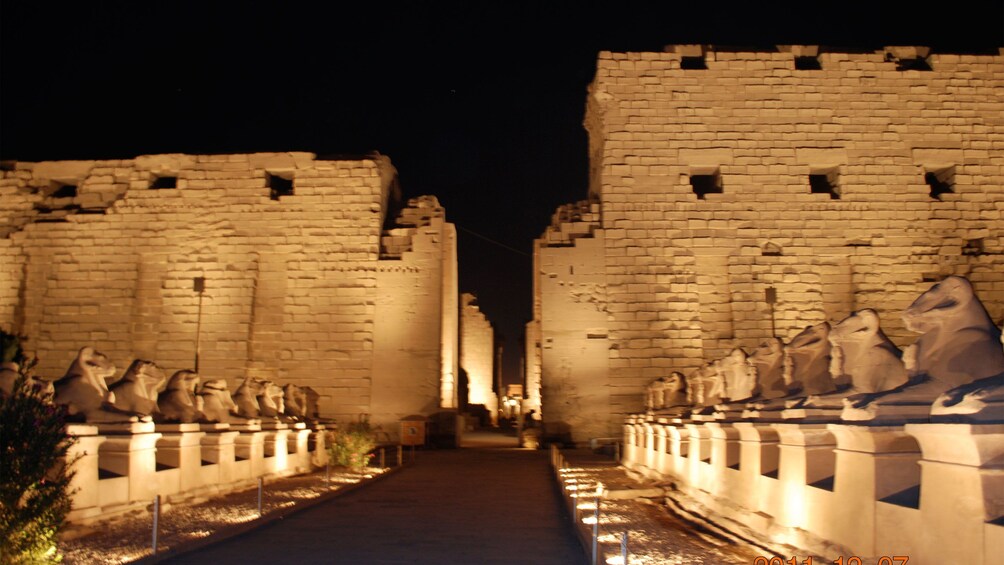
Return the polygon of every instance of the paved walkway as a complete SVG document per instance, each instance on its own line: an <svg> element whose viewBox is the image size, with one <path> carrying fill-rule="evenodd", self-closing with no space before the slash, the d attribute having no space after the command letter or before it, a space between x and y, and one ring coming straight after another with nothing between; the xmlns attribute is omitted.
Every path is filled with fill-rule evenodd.
<svg viewBox="0 0 1004 565"><path fill-rule="evenodd" d="M459 564L545 564L578 565L586 560L563 509L552 478L547 451L515 449L516 439L498 434L468 434L464 449L417 451L414 463L406 469L346 494L224 542L173 558L166 563L370 564L374 563Z"/></svg>

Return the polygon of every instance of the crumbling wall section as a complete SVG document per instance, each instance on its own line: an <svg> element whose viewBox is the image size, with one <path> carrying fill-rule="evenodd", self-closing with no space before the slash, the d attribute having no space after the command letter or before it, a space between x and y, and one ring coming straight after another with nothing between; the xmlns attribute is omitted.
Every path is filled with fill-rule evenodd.
<svg viewBox="0 0 1004 565"><path fill-rule="evenodd" d="M610 437L616 428L609 419L615 405L628 400L621 398L621 389L611 386L607 376L609 366L632 363L633 352L614 350L609 338L609 316L603 230L599 229L600 219L598 203L581 202L559 208L553 217L552 224L535 244L536 256L535 288L540 302L540 371L542 414L545 435L582 444L595 437Z"/></svg>
<svg viewBox="0 0 1004 565"><path fill-rule="evenodd" d="M470 293L461 293L461 354L460 363L468 377L468 404L484 405L494 421L497 416L498 404L498 396L493 390L495 358L494 331L490 322L478 306L476 296Z"/></svg>
<svg viewBox="0 0 1004 565"><path fill-rule="evenodd" d="M737 346L753 348L773 331L785 341L806 325L826 319L839 320L857 308L877 308L885 332L902 347L916 338L904 328L899 313L933 282L951 273L970 277L996 323L1004 322L1004 230L1004 58L999 54L928 53L924 48L888 48L870 52L828 52L809 47L784 47L775 52L672 46L662 53L601 53L586 107L591 153L590 196L601 205L610 350L608 381L612 390L633 388L638 400L645 383L672 370L687 372ZM768 287L777 294L772 314L766 299ZM557 339L544 322L541 340Z"/></svg>
<svg viewBox="0 0 1004 565"><path fill-rule="evenodd" d="M392 438L397 437L400 418L412 415L429 416L443 409L454 407L456 390L451 386L453 360L457 358L456 262L455 226L445 221L445 212L435 197L424 196L410 200L397 217L396 226L383 234L376 276L379 291L375 298L375 330L371 423L387 431Z"/></svg>

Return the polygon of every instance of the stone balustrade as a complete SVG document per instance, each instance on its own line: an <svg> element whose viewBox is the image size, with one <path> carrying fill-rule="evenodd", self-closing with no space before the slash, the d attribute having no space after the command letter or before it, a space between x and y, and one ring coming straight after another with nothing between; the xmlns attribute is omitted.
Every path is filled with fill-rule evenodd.
<svg viewBox="0 0 1004 565"><path fill-rule="evenodd" d="M193 423L169 424L138 422L109 424L69 424L68 433L77 439L67 456L75 472L71 487L74 505L66 520L71 524L86 525L148 507L157 494L168 504L215 496L253 486L259 477L280 477L309 472L326 464L327 457L324 425L309 427L304 423L254 422L239 425L222 423L206 424Z"/></svg>
<svg viewBox="0 0 1004 565"><path fill-rule="evenodd" d="M749 534L775 547L790 546L828 558L858 556L866 562L877 562L881 556L908 556L911 563L960 563L992 565L1004 554L1004 424L936 423L910 423L899 425L859 425L843 422L757 421L694 421L688 418L664 417L652 412L627 417L624 427L623 465L652 479L674 482L676 489L669 494L680 506L709 517L726 527Z"/></svg>

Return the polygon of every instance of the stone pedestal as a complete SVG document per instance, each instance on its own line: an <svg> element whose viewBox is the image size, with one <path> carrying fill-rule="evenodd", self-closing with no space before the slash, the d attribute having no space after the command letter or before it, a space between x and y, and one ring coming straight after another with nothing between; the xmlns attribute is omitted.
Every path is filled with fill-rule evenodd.
<svg viewBox="0 0 1004 565"><path fill-rule="evenodd" d="M227 484L236 481L235 468L235 441L240 432L234 431L227 431L228 426L212 433L206 433L201 439L201 457L204 462L216 466L216 472L212 473L212 477L206 477L206 484Z"/></svg>
<svg viewBox="0 0 1004 565"><path fill-rule="evenodd" d="M782 422L800 422L808 424L813 423L821 424L832 423L839 423L841 419L842 408L830 407L797 407L795 408L786 408L779 413Z"/></svg>
<svg viewBox="0 0 1004 565"><path fill-rule="evenodd" d="M645 436L644 437L643 465L651 471L657 471L659 466L659 457L661 452L657 448L657 424L653 425L650 421L645 423L643 427Z"/></svg>
<svg viewBox="0 0 1004 565"><path fill-rule="evenodd" d="M156 430L163 435L157 443L156 459L157 465L179 469L179 491L183 493L202 486L201 465L202 438L206 435L197 423L187 423L183 424L159 424Z"/></svg>
<svg viewBox="0 0 1004 565"><path fill-rule="evenodd" d="M835 437L837 445L835 452L834 504L827 509L826 538L853 549L857 555L871 556L891 554L898 548L884 547L876 535L876 501L920 485L919 447L916 441L904 431L902 426L873 427L869 426L831 424L826 427ZM854 504L847 504L851 500L859 501Z"/></svg>
<svg viewBox="0 0 1004 565"><path fill-rule="evenodd" d="M669 462L670 456L668 453L668 436L667 425L657 422L651 424L654 434L653 454L651 468L660 475L664 475L671 470Z"/></svg>
<svg viewBox="0 0 1004 565"><path fill-rule="evenodd" d="M306 429L306 425L302 422L293 424L293 428L287 438L287 451L289 455L291 467L296 469L299 472L306 472L310 471L310 455L308 449L308 442L311 431Z"/></svg>
<svg viewBox="0 0 1004 565"><path fill-rule="evenodd" d="M779 494L772 502L773 507L770 514L776 516L779 524L806 529L809 522L806 486L815 485L820 488L827 488L834 475L835 467L835 439L823 424L772 424L779 437L779 466L778 470Z"/></svg>
<svg viewBox="0 0 1004 565"><path fill-rule="evenodd" d="M710 435L710 449L711 453L710 466L712 481L708 486L711 493L717 496L728 496L737 483L740 457L739 434L731 423L712 422L706 424Z"/></svg>
<svg viewBox="0 0 1004 565"><path fill-rule="evenodd" d="M766 502L769 489L763 484L768 480L777 478L779 459L779 451L778 447L779 437L777 432L771 425L749 422L737 422L734 426L739 435L740 465L740 487L733 494L741 505L755 512L766 511Z"/></svg>
<svg viewBox="0 0 1004 565"><path fill-rule="evenodd" d="M711 465L716 468L733 468L738 470L740 458L739 433L734 424L728 423L713 422L705 425L709 428L711 451Z"/></svg>
<svg viewBox="0 0 1004 565"><path fill-rule="evenodd" d="M230 429L243 432L248 431L262 431L262 421L259 419L250 419L236 422L230 422L229 425Z"/></svg>
<svg viewBox="0 0 1004 565"><path fill-rule="evenodd" d="M922 454L920 508L924 530L920 542L921 552L930 563L963 563L975 565L992 565L1000 562L1000 547L1002 536L1000 521L1004 513L1004 473L1001 469L1004 458L1004 425L936 424L906 424L905 432L918 440Z"/></svg>
<svg viewBox="0 0 1004 565"><path fill-rule="evenodd" d="M676 477L685 477L688 472L688 466L690 447L689 430L684 426L677 424L664 424L667 437L667 447L666 472Z"/></svg>
<svg viewBox="0 0 1004 565"><path fill-rule="evenodd" d="M156 444L162 434L154 432L154 424L149 422L122 424L98 424L98 432L106 438L99 448L99 468L110 473L128 478L128 501L150 500L157 494L156 461Z"/></svg>
<svg viewBox="0 0 1004 565"><path fill-rule="evenodd" d="M290 431L287 429L276 429L273 431L264 432L263 445L263 455L265 459L263 463L264 469L263 474L280 473L285 473L289 468L289 461L287 448L288 442L288 438ZM285 423L281 425L285 428Z"/></svg>
<svg viewBox="0 0 1004 565"><path fill-rule="evenodd" d="M316 467L322 467L326 465L329 459L326 437L327 431L325 426L321 424L315 424L311 430L308 439L308 449L311 455L310 463Z"/></svg>
<svg viewBox="0 0 1004 565"><path fill-rule="evenodd" d="M241 431L234 441L236 479L258 478L265 473L264 462L264 447L265 433L260 431Z"/></svg>
<svg viewBox="0 0 1004 565"><path fill-rule="evenodd" d="M624 449L622 456L623 462L627 465L634 467L644 463L643 447L645 439L643 426L633 419L626 422L625 426Z"/></svg>
<svg viewBox="0 0 1004 565"><path fill-rule="evenodd" d="M710 429L703 423L686 424L689 435L688 474L688 482L699 489L707 491L711 486L712 479L710 471L711 450Z"/></svg>
<svg viewBox="0 0 1004 565"><path fill-rule="evenodd" d="M100 490L98 486L99 476L99 448L106 438L98 435L97 426L80 424L69 424L66 428L68 434L76 438L76 442L70 447L66 455L66 461L76 460L72 468L75 474L69 485L69 491L73 493L72 508L67 518L70 522L84 520L100 514Z"/></svg>

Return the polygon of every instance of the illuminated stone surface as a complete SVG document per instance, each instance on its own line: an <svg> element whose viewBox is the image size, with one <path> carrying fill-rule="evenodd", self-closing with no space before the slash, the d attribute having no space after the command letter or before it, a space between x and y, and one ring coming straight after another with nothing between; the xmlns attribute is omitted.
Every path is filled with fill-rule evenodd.
<svg viewBox="0 0 1004 565"><path fill-rule="evenodd" d="M168 374L195 366L205 380L226 379L234 389L246 377L300 385L315 404L318 416L348 421L364 414L393 437L402 414L426 414L455 405L458 338L456 234L435 198L426 196L401 204L396 171L387 158L379 155L340 160L322 160L307 152L227 155L146 155L131 159L14 163L0 178L0 325L28 337L27 350L41 359L35 373L51 381L61 374L81 345L92 344L120 368L137 359L153 360ZM58 184L76 185L76 196L57 199L50 188ZM174 188L159 188L156 178L175 177ZM87 410L96 410L104 400L99 393L88 402Z"/></svg>
<svg viewBox="0 0 1004 565"><path fill-rule="evenodd" d="M490 323L478 306L476 296L464 292L461 296L461 332L460 365L467 375L468 383L468 396L466 401L470 404L483 405L488 411L494 421L498 414L498 398L493 391L495 347L494 338L494 331Z"/></svg>
<svg viewBox="0 0 1004 565"><path fill-rule="evenodd" d="M948 275L966 275L994 321L1004 318L1004 232L999 229L1004 198L1004 162L994 141L1004 134L1004 80L1002 55L928 53L929 72L905 68L898 56L918 49L847 53L815 49L819 70L795 69L795 56L806 51L790 47L777 52L705 48L705 69L681 68L682 52L600 53L587 100L586 128L589 134L590 182L587 204L562 208L537 242L535 278L545 427L553 415L546 390L557 386L563 393L552 395L609 427L571 432L578 442L616 431L623 415L641 411L646 385L674 370L685 374L739 346L750 351L770 336L788 340L807 326L845 318L850 312L870 308L880 312L883 331L901 349L917 338L898 316L921 292ZM569 353L593 346L583 322L574 331L546 313L554 308L576 317L575 312L602 311L604 357L580 371ZM587 246L592 249L590 281L567 269ZM951 191L938 193L927 183L927 174L953 176ZM692 183L699 176L719 182L721 193L696 194ZM835 185L832 193L815 193L809 177L822 175ZM611 391L606 396L586 393L594 389ZM777 300L768 304L768 289L773 289Z"/></svg>

